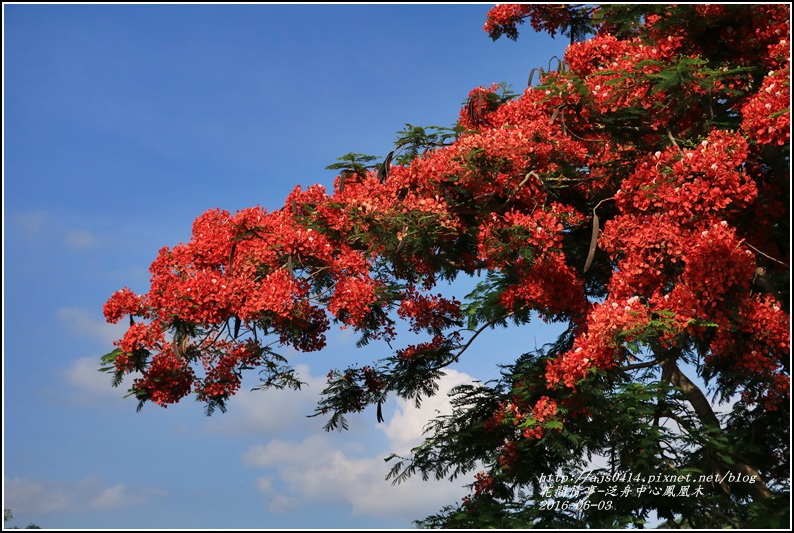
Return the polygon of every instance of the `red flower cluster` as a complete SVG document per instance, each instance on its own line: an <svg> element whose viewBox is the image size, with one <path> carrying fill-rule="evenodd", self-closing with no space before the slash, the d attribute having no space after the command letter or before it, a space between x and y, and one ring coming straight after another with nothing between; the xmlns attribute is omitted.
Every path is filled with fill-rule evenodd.
<svg viewBox="0 0 794 533"><path fill-rule="evenodd" d="M484 424L484 428L489 431L493 431L504 423L519 427L520 435L528 439L540 439L544 434L543 422L551 420L558 415L558 406L557 401L545 395L541 396L533 405L521 398L521 386L515 391L512 401L500 403L499 407ZM515 452L515 441L509 436L505 441L505 450ZM506 461L510 462L509 457Z"/></svg>
<svg viewBox="0 0 794 533"><path fill-rule="evenodd" d="M542 4L501 4L494 7L488 12L484 29L492 38L496 39L503 34L514 39L518 36L516 25L522 23L524 18L529 18L532 28L536 31L547 31L553 38L559 29L567 25L571 18L569 6L565 4L550 5Z"/></svg>
<svg viewBox="0 0 794 533"><path fill-rule="evenodd" d="M433 331L439 331L445 328L450 321L459 319L461 315L460 302L454 298L450 300L439 295L424 296L415 291L407 294L397 310L399 317L410 321L412 331L418 333L424 330Z"/></svg>
<svg viewBox="0 0 794 533"><path fill-rule="evenodd" d="M733 211L747 207L757 195L756 185L741 171L748 154L747 142L738 134L714 129L700 144L697 149L680 151L674 147L656 153L639 163L630 177L623 182L615 197L619 208L624 212L660 213L672 218L676 225L692 228Z"/></svg>
<svg viewBox="0 0 794 533"><path fill-rule="evenodd" d="M201 360L206 375L201 382L196 384L195 389L198 399L204 401L220 398L227 398L235 394L240 387L242 370L246 368L254 368L262 362L261 348L257 342L250 339L242 343L223 341L217 341L216 351L207 353Z"/></svg>
<svg viewBox="0 0 794 533"><path fill-rule="evenodd" d="M549 363L546 373L549 387L573 387L594 368L607 370L626 361L628 342L660 341L672 347L683 334L700 346L710 346L708 362L736 377L754 396L771 401L787 393L783 332L789 317L772 298L761 299L751 287L756 267L767 265L758 253L786 255L768 235L785 207L778 197L783 189L767 154L790 143L788 6L746 6L747 20L734 18L730 7L703 5L693 15L731 24L668 24L665 13L646 17L642 37L625 37L604 26L594 38L570 47L565 56L567 68L547 74L539 84L510 101L495 86L474 88L458 119L466 130L449 146L432 147L406 165L388 164L388 172L340 173L331 192L318 185L292 190L281 209L270 212L258 206L234 213L210 209L195 221L190 242L161 250L151 267L151 290L140 296L125 288L112 295L103 309L109 323L128 315L144 318L118 344L117 369L127 373L140 366L141 353L151 358L138 386L139 396L163 404L182 398L191 387L203 399L225 397L237 391L241 370L262 364L260 336L273 335L283 344L307 351L321 349L331 320L364 333L369 338L394 339L396 317L408 321L411 331L432 334L432 340L397 349L395 354L410 361L457 344L461 302L427 294L439 279L486 270L502 284L491 303L516 316L532 311L574 324L577 335L570 350ZM492 10L485 28L493 35L514 35L517 22L528 16L534 28L554 32L573 22L571 6L501 5ZM553 399L515 408L514 419L529 411L540 422L557 411ZM751 73L753 57L760 57L769 74ZM597 224L597 249L589 252L591 229ZM204 377L195 377L191 365L204 363ZM739 341L748 351L737 354L728 348ZM529 436L540 437L540 425L527 429ZM176 347L165 341L171 329ZM596 259L584 273L586 257Z"/></svg>
<svg viewBox="0 0 794 533"><path fill-rule="evenodd" d="M520 459L519 451L518 451L516 443L513 441L508 441L499 449L499 453L497 461L500 465L506 468L509 468L518 463Z"/></svg>
<svg viewBox="0 0 794 533"><path fill-rule="evenodd" d="M132 325L130 327L121 341L117 341L117 345L126 353L131 353L137 350L153 350L159 348L164 341L164 335L162 329L156 324L147 324L139 322Z"/></svg>
<svg viewBox="0 0 794 533"><path fill-rule="evenodd" d="M511 27L515 28L516 24L523 22L523 18L529 15L533 7L528 4L502 4L494 7L488 12L484 29L488 34L493 34L498 27Z"/></svg>
<svg viewBox="0 0 794 533"><path fill-rule="evenodd" d="M444 336L436 335L431 341L407 346L406 348L397 350L397 355L402 358L408 361L415 361L424 357L435 355L444 345L446 340Z"/></svg>
<svg viewBox="0 0 794 533"><path fill-rule="evenodd" d="M109 300L103 306L104 315L108 323L115 324L126 315L136 316L145 312L145 301L144 297L134 294L129 288L125 287L113 294Z"/></svg>
<svg viewBox="0 0 794 533"><path fill-rule="evenodd" d="M174 354L170 344L165 343L162 349L162 353L153 358L142 378L135 379L133 387L139 398L143 397L150 400L159 405L165 407L169 404L177 402L190 393L195 376L193 369L187 365L186 361L180 359Z"/></svg>
<svg viewBox="0 0 794 533"><path fill-rule="evenodd" d="M617 300L611 297L602 303L593 305L588 315L585 331L577 337L571 350L554 360L548 363L546 374L547 381L551 387L561 382L569 388L575 388L577 382L585 377L590 368L609 370L623 361L627 354L623 345L636 339L637 334L647 325L650 319L648 309L636 295L626 299Z"/></svg>
<svg viewBox="0 0 794 533"><path fill-rule="evenodd" d="M791 76L789 64L786 68L770 72L764 80L760 90L743 106L742 111L743 118L742 129L759 144L783 145L790 142L790 104L791 100L790 89Z"/></svg>
<svg viewBox="0 0 794 533"><path fill-rule="evenodd" d="M477 497L484 493L490 493L493 489L492 485L494 480L492 476L484 472L480 471L475 476L475 481L473 485L474 490Z"/></svg>
<svg viewBox="0 0 794 533"><path fill-rule="evenodd" d="M542 396L536 403L532 410L532 417L538 424L534 426L527 426L522 433L523 437L530 439L540 439L543 435L545 430L541 423L552 418L557 412L557 403L553 400L546 396Z"/></svg>
<svg viewBox="0 0 794 533"><path fill-rule="evenodd" d="M726 319L721 320L722 324L710 346L711 351L706 362L723 371L718 378L722 383L737 384L749 379L771 384L758 389L754 387L741 391L746 399L752 401L760 401L769 409L774 409L789 396L789 378L786 370L790 364L790 316L781 309L780 302L769 296L763 298L747 297L741 303L738 310L739 319L732 324Z"/></svg>
<svg viewBox="0 0 794 533"><path fill-rule="evenodd" d="M679 281L669 295L667 302L668 308L680 315L694 318L707 317L713 320L732 315L735 300L747 294L747 290L752 279L755 266L753 254L748 250L742 249L733 229L726 222L721 222L692 236L689 242L689 248L684 258L685 266Z"/></svg>
<svg viewBox="0 0 794 533"><path fill-rule="evenodd" d="M572 44L565 53L565 60L572 74L583 81L586 92L577 96L588 103L594 118L604 114L615 113L632 108L643 109L647 115L647 129L654 130L673 120L677 120L680 126L697 121L697 113L705 113L698 102L695 108L688 110L686 119L682 121L675 106L660 104L667 99L676 97L670 91L677 93L684 91L697 94L704 94L703 81L696 78L666 90L659 82L659 77L676 51L676 39L665 39L651 45L639 39L621 40L611 34L601 34L590 40Z"/></svg>
<svg viewBox="0 0 794 533"><path fill-rule="evenodd" d="M328 311L334 315L341 318L346 322L354 326L361 326L369 313L369 305L377 301L376 286L367 275L360 278L343 278L338 281L333 295L328 303Z"/></svg>

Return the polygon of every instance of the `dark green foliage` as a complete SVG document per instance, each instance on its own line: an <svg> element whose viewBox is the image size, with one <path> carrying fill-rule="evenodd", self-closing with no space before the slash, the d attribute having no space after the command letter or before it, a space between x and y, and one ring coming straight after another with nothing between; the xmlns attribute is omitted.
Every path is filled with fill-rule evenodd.
<svg viewBox="0 0 794 533"><path fill-rule="evenodd" d="M518 462L504 461L506 446L521 428L511 422L494 425L490 420L504 402L532 403L541 394L552 394L561 405L575 397L567 390L546 391L542 377L548 356L529 353L504 370L504 379L479 386L458 386L453 392L453 414L437 418L427 428L427 441L413 450L410 458L390 456L393 465L388 477L399 483L418 473L424 478L453 478L486 467L492 475L490 489L466 498L458 506L449 506L417 523L422 527L455 528L521 528L642 527L654 518L674 527L700 527L736 528L785 523L789 509L775 507L767 501L754 502L751 496L753 483L715 482L716 476L742 461L756 461L755 465L774 464L775 476L761 469L765 478L777 479L779 499L788 493L788 461L780 462L780 453L785 453L788 428L773 421L778 415L737 403L724 430L703 428L680 390L657 381L637 382L633 372L616 371L595 373L579 384L575 402L562 408L568 419L564 426L549 425L541 440L519 439L512 441ZM601 491L588 496L580 490L593 483ZM649 490L634 494L642 484ZM575 414L584 408L588 415ZM678 496L685 489L690 496Z"/></svg>

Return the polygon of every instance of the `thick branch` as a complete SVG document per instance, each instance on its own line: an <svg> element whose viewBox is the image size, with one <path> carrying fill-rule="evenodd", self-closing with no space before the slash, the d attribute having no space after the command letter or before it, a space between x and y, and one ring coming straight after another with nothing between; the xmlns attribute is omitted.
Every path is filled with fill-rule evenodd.
<svg viewBox="0 0 794 533"><path fill-rule="evenodd" d="M733 469L742 474L753 477L757 482L748 484L755 496L755 499L765 499L771 497L772 493L768 488L757 470L749 465L742 463L735 463Z"/></svg>
<svg viewBox="0 0 794 533"><path fill-rule="evenodd" d="M720 423L705 395L680 369L673 360L669 359L662 363L664 374L670 373L671 382L682 391L693 408L700 421L706 426L720 429ZM753 467L741 462L733 464L733 470L745 475L753 476L757 482L747 484L753 492L756 499L766 499L772 495L758 471Z"/></svg>
<svg viewBox="0 0 794 533"><path fill-rule="evenodd" d="M668 359L662 363L663 371L663 375L669 374L671 382L682 391L693 408L696 414L703 424L711 427L720 428L720 424L707 398L703 393L680 369L672 359Z"/></svg>

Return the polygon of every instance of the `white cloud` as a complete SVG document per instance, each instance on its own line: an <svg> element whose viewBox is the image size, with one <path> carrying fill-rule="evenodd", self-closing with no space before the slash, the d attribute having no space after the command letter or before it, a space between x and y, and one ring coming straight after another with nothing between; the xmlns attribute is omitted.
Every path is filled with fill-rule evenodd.
<svg viewBox="0 0 794 533"><path fill-rule="evenodd" d="M127 394L128 387L124 385L131 382L140 375L136 373L125 376L125 381L118 387L112 387L110 374L99 371L100 361L99 357L83 357L73 361L65 371L66 381L76 389L77 395L74 399L86 402L92 405L97 405L96 399L101 398L103 402L114 399L130 402L132 400L122 398Z"/></svg>
<svg viewBox="0 0 794 533"><path fill-rule="evenodd" d="M106 489L91 501L91 506L95 508L113 508L128 504L131 496L129 495L125 484L119 484L117 485Z"/></svg>
<svg viewBox="0 0 794 533"><path fill-rule="evenodd" d="M24 232L30 235L37 234L43 229L49 218L48 214L42 211L37 212L23 213L19 213L12 216L11 220L14 226L20 229Z"/></svg>
<svg viewBox="0 0 794 533"><path fill-rule="evenodd" d="M97 243L97 238L90 232L86 230L71 230L66 235L66 242L68 246L73 249L79 249L91 247Z"/></svg>
<svg viewBox="0 0 794 533"><path fill-rule="evenodd" d="M76 394L72 399L77 401L97 405L97 398L103 402L115 399L122 401L127 392L128 386L139 374L135 373L126 376L121 386L112 388L111 375L105 372L100 372L101 360L100 355L113 350L113 341L122 338L128 326L124 321L117 324L109 324L82 309L69 307L57 309L56 315L60 323L70 332L75 335L97 339L105 346L104 350L99 352L94 356L89 356L72 360L63 372L66 382L72 385Z"/></svg>
<svg viewBox="0 0 794 533"><path fill-rule="evenodd" d="M116 324L107 324L104 319L94 318L94 315L82 309L70 307L63 307L56 311L57 319L72 333L76 335L94 338L100 341L108 346L112 346L113 341L122 338L127 328L126 322L122 321Z"/></svg>
<svg viewBox="0 0 794 533"><path fill-rule="evenodd" d="M335 434L315 433L301 441L273 440L266 444L251 447L243 455L243 464L265 470L269 473L258 480L258 487L268 501L270 510L275 511L302 503L349 505L354 515L392 516L421 518L462 497L467 492L462 487L471 480L461 477L453 483L446 481L422 481L420 475L395 486L384 478L390 466L382 459L392 451L404 453L421 441L423 428L429 420L440 412L450 412L449 398L443 392L458 384L472 381L471 377L451 370L441 381L441 393L425 401L419 410L407 401L398 401L398 409L382 431L389 440L387 445L367 450L367 445L377 442L377 433L360 434L356 454L342 448L342 440Z"/></svg>
<svg viewBox="0 0 794 533"><path fill-rule="evenodd" d="M281 513L285 513L295 508L300 502L295 498L280 494L273 485L273 479L270 477L262 477L257 480L257 488L269 498L269 502L268 509L272 512Z"/></svg>
<svg viewBox="0 0 794 533"><path fill-rule="evenodd" d="M69 222L56 220L50 214L43 211L16 213L10 216L11 227L29 242L41 244L43 239L47 240L56 239L71 249L82 249L94 246L99 242L96 235L89 230L81 229L68 229Z"/></svg>
<svg viewBox="0 0 794 533"><path fill-rule="evenodd" d="M100 477L90 476L78 481L40 481L23 478L4 479L4 505L20 515L24 514L43 513L63 511L77 511L93 509L114 509L144 504L153 497L166 495L164 491L147 487L129 489L123 484L108 486Z"/></svg>
<svg viewBox="0 0 794 533"><path fill-rule="evenodd" d="M272 479L271 477L260 477L257 481L257 488L262 492L268 494L274 493L275 489L273 488Z"/></svg>
<svg viewBox="0 0 794 533"><path fill-rule="evenodd" d="M420 408L416 409L412 402L402 399L398 400L398 409L386 426L377 426L386 434L395 453L402 454L406 453L422 442L422 435L424 428L429 421L436 417L438 413L450 413L452 409L449 396L443 392L448 391L458 385L473 382L472 377L454 370L446 370L447 374L439 381L440 393L423 400Z"/></svg>
<svg viewBox="0 0 794 533"><path fill-rule="evenodd" d="M433 481L423 482L419 476L399 485L395 485L384 479L388 466L384 463L382 455L361 458L348 455L336 447L333 436L318 433L298 443L287 441L275 440L265 445L252 447L244 455L243 460L246 465L275 471L275 476L285 489L281 492L277 492L271 476L266 476L257 483L268 501L270 510L278 510L287 503L293 507L297 502L342 505L349 505L354 515L402 516L420 518L463 496L466 491L460 487L466 480L455 483Z"/></svg>
<svg viewBox="0 0 794 533"><path fill-rule="evenodd" d="M250 389L252 385L243 385L236 395L229 400L227 412L221 416L214 416L207 419L205 429L210 432L238 435L259 435L266 434L272 437L293 434L321 431L322 424L315 418L306 418L315 411L320 392L325 387L325 378L312 375L308 365L297 365L295 369L301 381L307 383L299 390L285 389L281 390L273 389L265 391Z"/></svg>
<svg viewBox="0 0 794 533"><path fill-rule="evenodd" d="M246 385L245 381L236 395L229 400L227 414L207 418L206 429L211 432L239 435L267 435L272 438L321 431L328 417L309 418L315 411L321 392L326 386L326 377L313 375L308 365L300 364L295 367L297 374L306 384L298 392L290 389L259 391L250 389L256 382ZM450 369L440 381L440 393L423 400L421 408L417 410L410 401L397 400L397 409L386 425L376 425L389 440L391 448L388 452L405 453L421 442L422 431L429 420L439 412L450 412L449 398L444 392L459 384L474 381L470 376ZM352 423L348 433L368 432L371 426L364 427L359 423ZM351 422L356 422L355 415L348 417Z"/></svg>
<svg viewBox="0 0 794 533"><path fill-rule="evenodd" d="M268 510L275 513L286 513L296 508L299 503L297 499L277 494L269 501Z"/></svg>

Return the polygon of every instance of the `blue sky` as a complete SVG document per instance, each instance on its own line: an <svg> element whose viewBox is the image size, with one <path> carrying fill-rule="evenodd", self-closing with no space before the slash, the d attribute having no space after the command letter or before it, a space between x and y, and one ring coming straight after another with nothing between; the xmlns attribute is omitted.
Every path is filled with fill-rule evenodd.
<svg viewBox="0 0 794 533"><path fill-rule="evenodd" d="M125 328L104 324L101 306L114 291L126 285L139 293L148 291L148 267L160 248L188 240L193 219L207 209L278 208L294 185L332 184L335 173L323 169L347 152L387 155L404 124L452 126L470 89L504 81L523 91L530 70L563 53L565 42L525 30L518 42L490 40L482 28L489 5L3 5L3 445L4 505L15 512L11 526L32 523L51 528L403 528L463 496L462 481L392 485L383 479L388 469L383 457L416 446L425 421L448 404L444 394L427 401L421 411L393 400L381 425L370 411L350 419L352 429L343 433L323 433L321 419L305 417L312 412L328 370L354 361L366 365L382 347L357 352L349 332L334 332L325 351L313 354L290 354L309 386L300 392L250 392L244 387L225 413L206 418L201 406L189 400L165 410L153 404L136 413L134 400L121 398L127 388L111 389L108 375L97 372L99 360ZM444 380L444 386L497 376L497 365L554 338L554 331L541 323L515 331L483 334ZM466 295L467 281L461 281L458 296Z"/></svg>

